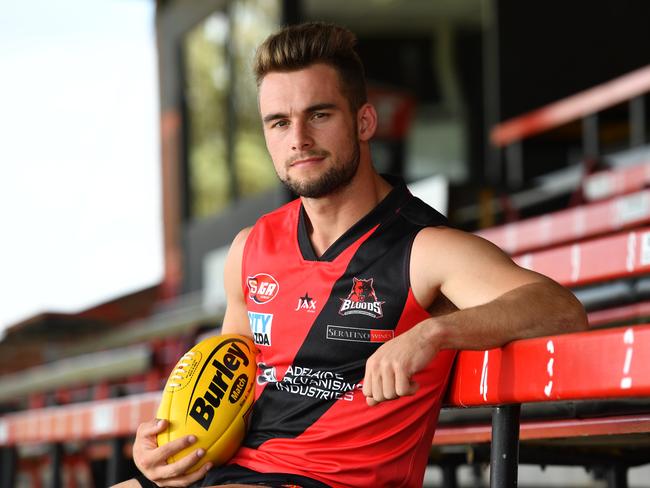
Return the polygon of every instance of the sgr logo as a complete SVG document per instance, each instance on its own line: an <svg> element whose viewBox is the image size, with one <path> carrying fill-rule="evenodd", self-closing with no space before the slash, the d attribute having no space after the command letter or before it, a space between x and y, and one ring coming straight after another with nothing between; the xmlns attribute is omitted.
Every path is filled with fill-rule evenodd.
<svg viewBox="0 0 650 488"><path fill-rule="evenodd" d="M261 305L271 301L277 294L280 286L273 276L265 273L258 273L257 275L247 277L247 284L249 292L249 298L254 302Z"/></svg>
<svg viewBox="0 0 650 488"><path fill-rule="evenodd" d="M271 334L273 314L267 314L248 311L248 314L251 330L253 334L254 342L259 345L271 346Z"/></svg>

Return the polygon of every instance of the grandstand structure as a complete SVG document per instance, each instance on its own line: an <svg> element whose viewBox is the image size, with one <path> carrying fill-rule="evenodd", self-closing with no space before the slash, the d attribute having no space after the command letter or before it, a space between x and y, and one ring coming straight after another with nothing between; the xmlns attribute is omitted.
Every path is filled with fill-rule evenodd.
<svg viewBox="0 0 650 488"><path fill-rule="evenodd" d="M458 466L490 464L491 487L516 487L518 464L583 466L612 488L626 488L628 468L650 464L650 188L650 151L644 102L650 89L650 65L493 127L490 143L502 153L512 194L484 203L484 210L508 221L475 232L503 248L520 265L547 275L573 290L589 312L590 331L518 341L496 350L459 352L431 452L431 465L442 468L444 488L458 487ZM181 219L177 213L180 197L166 193L166 280L154 289L141 291L138 299L108 303L76 316L45 314L12 327L0 345L0 355L15 366L0 376L0 488L19 486L75 487L108 486L136 473L130 455L136 426L154 417L164 381L179 356L206 334L217 334L225 305L221 297L206 299L202 291L181 282L195 279L178 273L183 251L180 247ZM516 219L529 201L537 204L549 196L545 184L518 192L526 161L523 141L575 121L582 124L584 164L561 191L573 194L563 206L528 218ZM163 93L162 117L164 184L178 177L175 158L179 157L184 120L169 93ZM629 108L629 148L619 148L605 157L599 145L598 114L628 104ZM205 14L195 3L176 23L178 9L160 15L161 29L175 37ZM262 206L279 204L287 197L279 190L271 192L260 205L241 206L226 219L230 226L248 218ZM42 350L29 346L30 337L42 337L65 321L65 337L54 337L55 359L45 357ZM165 36L160 47L165 71L179 68L170 58L175 44ZM189 246L202 247L206 228L197 223L184 237ZM298 14L289 8L283 22ZM111 317L112 327L99 317ZM400 150L391 140L389 150Z"/></svg>
<svg viewBox="0 0 650 488"><path fill-rule="evenodd" d="M549 276L572 289L590 311L591 331L518 341L503 348L483 352L465 351L459 353L439 428L434 440L432 459L448 468L466 463L470 448L477 463L491 458L493 487L516 486L517 460L542 464L575 464L605 470L611 488L626 487L625 472L628 467L650 463L650 327L647 323L650 263L650 194L642 188L648 183L648 161L641 160L636 164L591 174L582 181L585 193L591 201L568 209L480 231L480 235L504 247L518 264ZM83 484L81 478L90 476L89 457L106 457L108 485L128 475L129 442L139 423L155 416L160 386L176 357L196 339L204 323L218 323L223 309L207 314L196 298L189 297L183 307L155 314L105 338L111 349L107 352L91 352L44 366L38 366L1 378L0 401L50 390L71 394L70 382L94 385L94 400L10 413L0 417L0 437L3 486L11 486L18 472L31 477L32 487L47 465L50 479L58 477L68 486ZM650 67L626 76L643 81L641 89L625 92L627 77L600 88L625 99L650 92ZM18 455L18 446L41 446L41 455L29 459ZM125 394L119 398L106 398L105 386L110 382L121 385ZM495 406L492 422L485 422L485 411L468 407ZM496 128L495 139L503 144L503 127L515 127L517 120ZM147 392L129 394L129 385L144 384ZM545 130L559 121L549 120L535 130ZM447 453L447 447L467 446L465 452L454 449ZM570 106L577 98L557 102ZM455 486L451 476L447 486Z"/></svg>

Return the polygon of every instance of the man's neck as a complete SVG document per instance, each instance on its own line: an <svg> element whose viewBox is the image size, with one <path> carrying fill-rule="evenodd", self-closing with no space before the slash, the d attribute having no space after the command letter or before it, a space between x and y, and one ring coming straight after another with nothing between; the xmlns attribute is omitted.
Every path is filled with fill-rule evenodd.
<svg viewBox="0 0 650 488"><path fill-rule="evenodd" d="M392 188L390 184L378 175L371 166L364 168L360 166L357 174L349 184L334 195L315 199L302 197L302 202L308 218L307 229L312 246L317 256L321 256L333 243L357 222L375 208L379 202L385 198Z"/></svg>

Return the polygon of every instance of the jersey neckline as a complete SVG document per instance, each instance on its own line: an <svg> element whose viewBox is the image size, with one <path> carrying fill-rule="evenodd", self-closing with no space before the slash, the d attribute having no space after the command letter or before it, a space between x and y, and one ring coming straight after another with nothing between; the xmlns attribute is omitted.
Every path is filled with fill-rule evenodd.
<svg viewBox="0 0 650 488"><path fill-rule="evenodd" d="M337 239L320 257L316 255L308 235L306 222L307 218L305 209L301 202L298 217L297 236L299 249L304 260L311 261L331 262L358 239L402 207L405 202L412 196L402 179L392 176L382 175L393 187L383 200L378 203L372 210L358 221Z"/></svg>

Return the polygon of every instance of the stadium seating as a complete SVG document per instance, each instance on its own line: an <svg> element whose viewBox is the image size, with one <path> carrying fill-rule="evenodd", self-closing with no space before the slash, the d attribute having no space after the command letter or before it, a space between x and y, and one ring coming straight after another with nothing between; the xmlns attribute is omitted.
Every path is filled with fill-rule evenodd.
<svg viewBox="0 0 650 488"><path fill-rule="evenodd" d="M583 333L518 341L498 350L480 352L460 351L433 447L468 446L459 458L457 448L447 460L437 452L434 460L447 468L445 480L448 486L456 486L454 467L471 457L475 461L491 461L491 486L517 486L517 460L539 464L573 464L604 469L609 488L627 487L627 467L649 463L650 399L647 356L650 325L639 325L647 315L648 266L650 262L650 229L642 228L620 233L621 229L643 226L648 223L648 201L649 163L639 160L637 164L589 175L584 179L582 193L588 204L479 232L513 255L520 265L548 275L572 289L590 312L590 326L600 328ZM491 141L500 148L518 144L524 139L572 121L591 117L599 111L642 96L650 90L650 66L499 125L492 133ZM477 409L468 417L466 407L479 407L495 405L491 424L486 421L484 411ZM592 124L585 124L591 148L597 135ZM596 157L585 149L585 159ZM491 452L481 447L491 442ZM520 157L513 162L522 165Z"/></svg>
<svg viewBox="0 0 650 488"><path fill-rule="evenodd" d="M650 190L643 189L650 180L647 162L635 166L594 174L585 179L584 192L589 204L478 232L510 253L518 264L550 276L572 289L588 308L591 331L517 341L502 348L486 351L463 351L459 353L433 444L432 462L447 466L490 460L493 487L516 486L517 460L542 464L569 464L611 467L610 488L626 487L624 473L628 466L650 463L650 367L650 323L644 324L643 319L650 316L650 288L650 226ZM153 418L161 393L143 391L118 398L111 398L47 407L9 413L0 417L0 488L12 486L17 467L38 485L39 470L50 469L50 477L60 477L65 472L87 473L89 458L108 458L107 485L123 477L129 454L129 441L139 423ZM152 362L162 369L156 373L161 380L176 359L154 361L151 357L161 353L160 337L172 340L185 332L184 341L194 338L207 314L186 311L175 318L169 318L155 334L143 323L111 338L110 346L133 360L130 372L111 372L111 359L94 352L107 362L89 367L84 382L107 382L117 375L141 374ZM624 95L607 96L607 86L569 101L569 111L554 103L540 125L538 114L519 131L516 124L503 124L492 139L502 145L531 134L531 126L539 130L568 121L567 116L580 117L649 90L650 80L642 90L636 85ZM53 364L51 372L43 369L20 373L12 379L18 386L0 382L0 396L6 387L6 396L32 394L66 386L65 376L74 368L73 362ZM18 459L16 446L46 446L39 456ZM63 444L82 446L77 452L63 452ZM495 407L491 424L482 407ZM211 313L208 320L217 322L220 314ZM131 343L143 344L133 349L124 349ZM641 74L645 81L650 75L647 68ZM455 486L451 476L447 486Z"/></svg>
<svg viewBox="0 0 650 488"><path fill-rule="evenodd" d="M434 441L434 446L471 445L489 442L494 428L487 423L486 412L481 410L465 411L457 408L525 403L522 416L529 419L521 424L520 439L529 441L576 437L631 434L650 431L650 370L645 359L650 345L650 324L612 328L515 342L501 349L481 352L462 351L457 360L446 403ZM650 272L648 257L650 229L640 229L516 256L518 264L551 277L568 287L599 283L608 291L612 279L634 279ZM611 318L621 319L623 310L627 311L627 322L635 320L634 312L643 313L643 303L605 310L589 317L593 327L592 316L600 319L597 325L602 326ZM558 451L553 462L545 452L543 460L533 453L528 455L528 462L563 464L564 451ZM641 456L629 457L629 465L650 462L650 455ZM621 469L622 461L616 457L617 468ZM611 401L636 398L630 402ZM586 406L576 402L591 400ZM493 451L491 459L500 459ZM644 444L643 453L649 450ZM579 418L588 414L588 419ZM598 461L607 464L607 459Z"/></svg>

